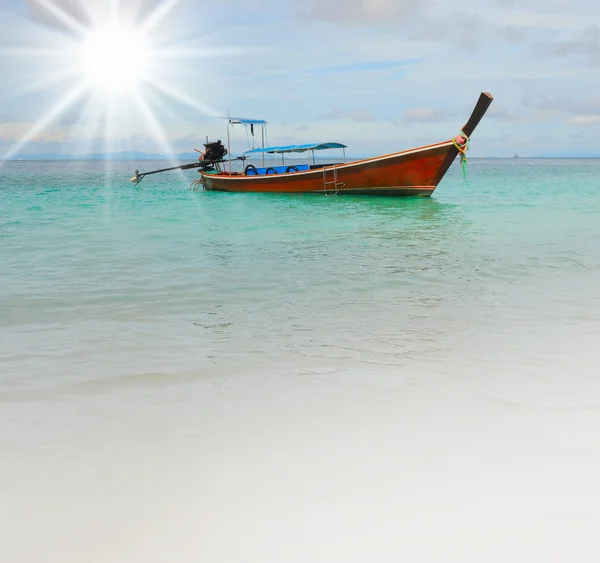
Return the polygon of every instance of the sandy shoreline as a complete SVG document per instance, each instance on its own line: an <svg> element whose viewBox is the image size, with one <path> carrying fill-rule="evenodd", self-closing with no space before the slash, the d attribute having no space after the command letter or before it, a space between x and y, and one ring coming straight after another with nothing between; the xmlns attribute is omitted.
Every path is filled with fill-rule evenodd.
<svg viewBox="0 0 600 563"><path fill-rule="evenodd" d="M587 401L579 391L569 396L551 373L523 377L525 386L521 391L503 396L474 374L449 373L446 377L402 369L369 369L303 373L235 373L161 385L58 395L51 401L3 402L1 525L6 535L0 548L2 561L35 562L118 561L156 563L176 560L235 561L543 561L587 560L597 546L600 455L591 445L597 443L598 413L594 406L595 382L587 380Z"/></svg>

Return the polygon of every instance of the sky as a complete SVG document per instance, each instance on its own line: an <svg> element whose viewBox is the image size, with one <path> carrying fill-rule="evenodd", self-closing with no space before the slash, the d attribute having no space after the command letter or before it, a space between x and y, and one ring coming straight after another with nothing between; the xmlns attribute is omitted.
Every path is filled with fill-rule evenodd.
<svg viewBox="0 0 600 563"><path fill-rule="evenodd" d="M600 155L600 3L590 0L464 0L460 3L431 0L279 0L218 0L0 0L0 160L51 154L75 156L132 150L160 154L189 152L206 141L226 138L226 122L216 117L231 115L268 120L268 143L281 144L335 141L348 145L348 155L373 156L449 139L459 132L482 90L492 93L495 100L473 136L470 151L475 156ZM239 126L232 133L232 150L237 153L247 149L247 136Z"/></svg>

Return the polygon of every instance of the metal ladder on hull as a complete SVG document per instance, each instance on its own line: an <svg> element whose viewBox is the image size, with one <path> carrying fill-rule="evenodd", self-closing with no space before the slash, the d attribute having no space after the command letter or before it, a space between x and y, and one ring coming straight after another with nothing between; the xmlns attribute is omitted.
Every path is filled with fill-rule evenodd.
<svg viewBox="0 0 600 563"><path fill-rule="evenodd" d="M329 167L323 167L323 177L324 193L326 197L333 196L338 194L339 189L345 186L345 182L338 182L337 167L336 165ZM332 189L328 190L330 186ZM327 173L331 172L331 174Z"/></svg>

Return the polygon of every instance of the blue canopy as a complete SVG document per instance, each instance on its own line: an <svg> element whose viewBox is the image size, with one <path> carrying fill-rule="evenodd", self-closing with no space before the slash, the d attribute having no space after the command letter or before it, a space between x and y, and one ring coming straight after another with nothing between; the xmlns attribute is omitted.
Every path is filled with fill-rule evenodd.
<svg viewBox="0 0 600 563"><path fill-rule="evenodd" d="M254 119L235 117L221 117L221 119L226 119L230 121L230 123L238 124L256 124L263 125L261 124L266 124L268 123L264 120L258 119Z"/></svg>
<svg viewBox="0 0 600 563"><path fill-rule="evenodd" d="M319 150L339 148L346 148L346 145L335 142L327 142L323 143L319 143L279 146L260 148L253 149L245 152L242 154L252 154L267 153L271 154L276 153L290 153L295 152L299 153L311 150Z"/></svg>

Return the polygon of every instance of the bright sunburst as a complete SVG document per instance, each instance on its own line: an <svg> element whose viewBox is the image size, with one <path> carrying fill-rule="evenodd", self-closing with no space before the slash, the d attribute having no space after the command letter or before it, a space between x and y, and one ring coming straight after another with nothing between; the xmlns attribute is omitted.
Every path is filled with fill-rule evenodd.
<svg viewBox="0 0 600 563"><path fill-rule="evenodd" d="M110 133L126 128L132 113L136 112L146 128L166 153L172 153L150 100L161 95L192 107L201 114L216 115L206 105L161 78L161 67L159 63L172 65L175 59L192 59L217 53L172 45L164 46L157 39L157 29L164 27L165 20L180 0L165 0L159 3L142 0L132 3L125 0L79 0L79 4L70 0L30 0L38 14L43 14L41 24L61 32L56 34L56 43L60 47L46 48L0 46L0 52L22 57L42 57L56 62L47 66L47 76L39 77L32 90L43 90L52 85L63 84L62 94L12 146L0 158L4 160L10 159L29 142L36 139L54 122L76 106L83 107L80 121L76 125L84 137L104 137L104 150L110 150ZM150 3L155 9L148 9Z"/></svg>
<svg viewBox="0 0 600 563"><path fill-rule="evenodd" d="M150 49L143 35L136 29L129 29L117 23L113 23L107 27L94 30L83 40L81 56L82 74L87 83L97 88L111 91L137 88L148 74L151 57Z"/></svg>

